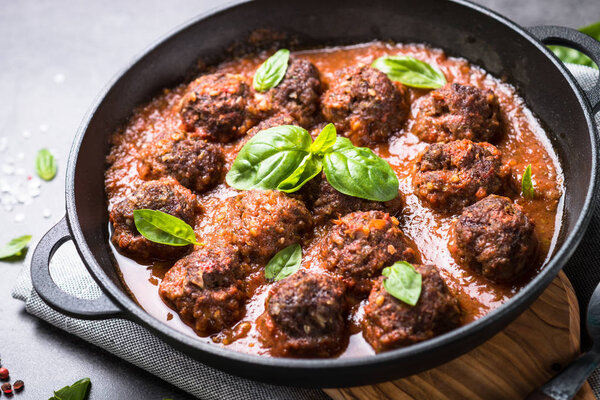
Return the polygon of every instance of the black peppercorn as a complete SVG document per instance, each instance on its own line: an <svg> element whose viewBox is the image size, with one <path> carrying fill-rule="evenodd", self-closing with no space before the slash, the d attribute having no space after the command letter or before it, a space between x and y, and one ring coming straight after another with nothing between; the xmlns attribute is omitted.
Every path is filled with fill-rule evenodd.
<svg viewBox="0 0 600 400"><path fill-rule="evenodd" d="M9 378L9 370L3 367L1 368L0 369L0 380L5 380Z"/></svg>
<svg viewBox="0 0 600 400"><path fill-rule="evenodd" d="M23 389L24 387L24 382L22 380L18 380L13 383L13 387L15 391L19 391Z"/></svg>
<svg viewBox="0 0 600 400"><path fill-rule="evenodd" d="M4 394L8 395L12 394L12 387L10 383L4 383L0 388Z"/></svg>

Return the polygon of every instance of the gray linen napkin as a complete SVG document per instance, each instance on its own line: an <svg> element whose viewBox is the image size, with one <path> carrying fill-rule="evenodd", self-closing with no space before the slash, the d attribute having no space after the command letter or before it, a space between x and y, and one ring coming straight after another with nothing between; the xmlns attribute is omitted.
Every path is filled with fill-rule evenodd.
<svg viewBox="0 0 600 400"><path fill-rule="evenodd" d="M304 389L276 386L259 383L226 374L192 359L159 340L144 328L130 321L121 319L112 319L101 321L81 320L65 316L46 305L32 287L28 258L13 290L12 296L25 302L26 311L58 327L106 350L202 399L328 399L321 390ZM91 277L80 260L73 244L67 243L56 252L51 262L50 269L54 280L62 289L71 294L84 299L94 299L100 295L100 289ZM593 238L584 242L586 256L580 259L577 253L570 264L578 265L580 260L590 268L590 252L600 253L597 248L600 238L600 205L592 223L598 229L591 229ZM585 89L591 87L599 72L587 67L571 65L568 67ZM600 399L600 370L596 370L590 379L596 397ZM600 265L600 254L597 261L594 265ZM596 248L589 248L592 244L596 244ZM588 284L595 287L595 281ZM600 125L600 115L596 120Z"/></svg>

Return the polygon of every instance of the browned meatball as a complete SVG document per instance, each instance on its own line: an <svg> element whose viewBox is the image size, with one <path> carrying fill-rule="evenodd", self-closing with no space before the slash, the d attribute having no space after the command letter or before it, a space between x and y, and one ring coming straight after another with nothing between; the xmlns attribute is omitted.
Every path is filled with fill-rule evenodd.
<svg viewBox="0 0 600 400"><path fill-rule="evenodd" d="M299 271L293 275L279 282L274 285L266 302L265 312L257 321L261 339L271 350L271 354L275 356L296 356L327 357L339 353L345 346L347 342L347 336L345 324L346 305L344 296L345 286L339 278L334 278L320 274Z"/></svg>
<svg viewBox="0 0 600 400"><path fill-rule="evenodd" d="M371 201L343 194L332 187L326 179L323 173L305 184L297 194L305 202L307 206L313 213L314 219L316 224L322 224L339 217L354 211L363 211L374 210L385 211L393 215L398 214L403 205L403 201L399 194L395 199L385 202L381 202Z"/></svg>
<svg viewBox="0 0 600 400"><path fill-rule="evenodd" d="M321 84L319 72L315 66L309 61L300 59L292 58L286 72L284 79L274 88L269 91L270 99L273 108L276 112L288 114L298 121L299 125L306 127L314 124L314 119L319 107L319 100L321 92Z"/></svg>
<svg viewBox="0 0 600 400"><path fill-rule="evenodd" d="M397 299L388 293L383 286L383 276L376 282L369 296L368 303L364 308L363 331L364 338L373 348L377 352L385 351L430 339L437 335L444 333L459 326L461 321L461 311L457 300L450 292L434 266L424 265L415 265L415 269L422 275L422 290L416 306L411 306Z"/></svg>
<svg viewBox="0 0 600 400"><path fill-rule="evenodd" d="M523 212L520 206L512 202L509 198L492 195L464 209L461 215L453 223L449 249L458 264L472 269L479 272L488 279L497 282L509 282L513 281L535 266L535 256L538 244L534 231L534 223Z"/></svg>
<svg viewBox="0 0 600 400"><path fill-rule="evenodd" d="M498 192L502 187L504 179L507 175L506 167L502 165L501 154L497 148L488 143L474 143L468 139L446 143L434 143L418 156L416 162L413 177L413 183L416 195L431 207L439 211L446 212L456 211L485 197L489 194Z"/></svg>
<svg viewBox="0 0 600 400"><path fill-rule="evenodd" d="M412 127L412 132L422 140L429 142L446 142L461 139L467 139L477 142L492 142L498 139L502 133L502 127L499 104L497 98L491 90L482 90L472 86L466 86L454 83L431 92L420 101L415 123Z"/></svg>
<svg viewBox="0 0 600 400"><path fill-rule="evenodd" d="M246 296L244 290L243 278L246 274L246 269L240 262L239 257L233 249L225 247L216 246L209 248L201 248L197 251L180 260L168 271L159 288L159 294L168 305L177 311L183 321L191 325L199 335L205 336L231 326L244 316Z"/></svg>
<svg viewBox="0 0 600 400"><path fill-rule="evenodd" d="M237 147L238 151L253 137L258 133L263 130L283 125L298 125L297 121L294 118L287 114L278 114L262 121L250 129L245 137L241 139Z"/></svg>
<svg viewBox="0 0 600 400"><path fill-rule="evenodd" d="M178 258L189 250L190 246L171 246L152 242L142 236L137 230L134 220L133 211L139 209L149 209L161 211L181 219L193 227L196 221L197 216L201 211L195 195L188 189L182 186L175 180L171 178L162 178L155 181L145 182L134 192L126 198L115 205L111 211L109 217L114 229L112 236L112 243L132 257L141 260L159 259L166 260Z"/></svg>
<svg viewBox="0 0 600 400"><path fill-rule="evenodd" d="M178 132L152 143L141 152L138 170L141 178L147 180L157 179L164 176L170 176L174 178L182 185L197 192L204 192L219 183L223 179L224 165L225 160L222 149L218 146L195 137L187 137L186 133Z"/></svg>
<svg viewBox="0 0 600 400"><path fill-rule="evenodd" d="M214 212L213 223L217 228L217 232L225 242L230 243L238 248L241 253L249 262L266 263L275 253L294 243L302 243L304 235L312 231L313 221L311 214L302 202L292 198L279 191L250 190L225 200L221 206Z"/></svg>
<svg viewBox="0 0 600 400"><path fill-rule="evenodd" d="M414 251L410 248L406 238L398 226L399 223L397 219L382 211L367 211L365 212L353 212L333 222L335 224L317 244L317 250L315 261L319 266L340 276L352 291L360 296L369 292L372 285L372 279L378 276L383 268L390 265L399 260L411 260L414 256Z"/></svg>
<svg viewBox="0 0 600 400"><path fill-rule="evenodd" d="M322 112L326 120L335 124L338 133L351 139L355 145L368 145L386 141L392 134L400 129L408 115L408 105L404 90L395 85L383 72L368 66L356 66L337 71L330 87L322 96Z"/></svg>
<svg viewBox="0 0 600 400"><path fill-rule="evenodd" d="M255 122L253 107L251 103L251 92L243 76L231 74L217 73L202 76L190 83L186 95L181 99L180 110L183 124L188 131L195 132L207 140L219 142L229 142L238 137L243 136L246 132Z"/></svg>

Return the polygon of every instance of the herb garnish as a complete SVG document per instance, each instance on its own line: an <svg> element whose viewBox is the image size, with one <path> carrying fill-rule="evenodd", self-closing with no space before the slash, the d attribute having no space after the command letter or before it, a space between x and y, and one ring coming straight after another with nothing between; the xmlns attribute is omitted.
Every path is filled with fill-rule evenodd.
<svg viewBox="0 0 600 400"><path fill-rule="evenodd" d="M185 222L178 218L166 213L157 210L143 209L133 211L135 225L140 234L150 241L173 246L186 246L191 244L202 245L201 243L197 242L193 228Z"/></svg>
<svg viewBox="0 0 600 400"><path fill-rule="evenodd" d="M83 378L70 386L66 386L59 390L54 392L54 396L48 400L85 400L91 382L89 378Z"/></svg>
<svg viewBox="0 0 600 400"><path fill-rule="evenodd" d="M337 137L334 125L328 124L313 143L308 131L300 127L289 125L278 126L261 131L248 141L239 153L226 177L227 184L239 190L259 189L283 191L289 193L297 191L307 182L323 170L328 181L336 190L348 195L375 201L386 201L394 199L398 194L398 179L387 162L374 154L371 149L354 146L347 138Z"/></svg>
<svg viewBox="0 0 600 400"><path fill-rule="evenodd" d="M383 287L389 294L409 305L414 306L417 304L422 290L422 277L411 264L405 261L395 262L392 266L383 269L382 274L385 278L383 281Z"/></svg>
<svg viewBox="0 0 600 400"><path fill-rule="evenodd" d="M284 77L287 70L290 53L288 49L280 49L266 60L256 71L253 80L253 86L256 91L263 92L278 85Z"/></svg>
<svg viewBox="0 0 600 400"><path fill-rule="evenodd" d="M372 64L373 67L383 72L393 81L397 81L407 86L418 88L431 89L436 89L446 85L446 79L443 73L438 69L429 64L409 56L382 56L374 61Z"/></svg>
<svg viewBox="0 0 600 400"><path fill-rule="evenodd" d="M15 238L10 241L0 249L0 259L4 259L12 257L17 257L22 255L22 252L30 241L32 237L31 235L25 235L20 237Z"/></svg>
<svg viewBox="0 0 600 400"><path fill-rule="evenodd" d="M523 174L522 179L522 193L525 198L528 198L533 199L535 195L535 193L532 178L532 168L530 163L526 168Z"/></svg>
<svg viewBox="0 0 600 400"><path fill-rule="evenodd" d="M552 46L548 46L560 60L566 63L570 63L583 65L598 69L598 66L588 57L584 54L574 49L560 46L550 45ZM600 21L581 28L578 30L600 41Z"/></svg>
<svg viewBox="0 0 600 400"><path fill-rule="evenodd" d="M302 257L302 250L300 244L292 244L275 254L268 263L265 268L265 277L270 280L279 281L292 275L300 268Z"/></svg>
<svg viewBox="0 0 600 400"><path fill-rule="evenodd" d="M36 171L39 177L46 181L50 181L56 176L57 168L56 162L54 157L49 150L45 149L41 149L38 153L36 159Z"/></svg>

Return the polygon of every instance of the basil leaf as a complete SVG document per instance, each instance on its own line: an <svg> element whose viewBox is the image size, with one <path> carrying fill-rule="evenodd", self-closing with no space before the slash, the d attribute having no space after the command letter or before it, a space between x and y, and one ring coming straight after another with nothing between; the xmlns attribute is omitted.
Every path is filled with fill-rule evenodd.
<svg viewBox="0 0 600 400"><path fill-rule="evenodd" d="M296 170L287 178L278 185L277 190L279 190L288 193L294 192L300 189L305 183L313 178L322 171L322 160L310 152L302 161Z"/></svg>
<svg viewBox="0 0 600 400"><path fill-rule="evenodd" d="M584 54L574 49L560 46L550 45L552 46L548 46L560 60L566 63L570 63L583 65L598 69L598 66L588 57ZM600 41L600 21L581 28L580 31Z"/></svg>
<svg viewBox="0 0 600 400"><path fill-rule="evenodd" d="M260 92L263 92L278 85L284 77L287 70L290 53L288 49L280 49L265 61L256 71L253 80L253 85L254 89Z"/></svg>
<svg viewBox="0 0 600 400"><path fill-rule="evenodd" d="M338 151L345 148L353 148L354 146L352 142L347 138L339 136L338 136L335 143L332 147L332 151Z"/></svg>
<svg viewBox="0 0 600 400"><path fill-rule="evenodd" d="M49 150L45 149L41 149L38 153L36 159L36 171L39 177L46 181L50 181L56 176L57 168L56 162L54 157Z"/></svg>
<svg viewBox="0 0 600 400"><path fill-rule="evenodd" d="M440 88L446 84L446 79L443 73L437 68L429 64L409 56L384 56L379 58L372 63L373 67L383 72L393 81L397 81L407 86L419 88L432 89Z"/></svg>
<svg viewBox="0 0 600 400"><path fill-rule="evenodd" d="M85 400L91 382L89 378L83 378L70 386L66 386L59 390L54 392L54 396L48 400Z"/></svg>
<svg viewBox="0 0 600 400"><path fill-rule="evenodd" d="M13 239L10 241L0 249L0 259L2 259L21 256L23 250L27 245L30 241L32 237L31 235L25 235Z"/></svg>
<svg viewBox="0 0 600 400"><path fill-rule="evenodd" d="M534 199L535 193L532 178L532 168L530 163L526 168L523 174L522 179L522 195L526 198Z"/></svg>
<svg viewBox="0 0 600 400"><path fill-rule="evenodd" d="M330 184L341 193L352 196L377 201L388 201L397 197L399 185L398 179L388 163L374 154L370 149L359 147L333 147L338 148L324 156L323 169ZM342 145L346 142L340 141Z"/></svg>
<svg viewBox="0 0 600 400"><path fill-rule="evenodd" d="M300 268L302 257L302 250L300 244L292 244L277 253L268 263L265 268L265 278L271 280L278 281L288 277L295 273Z"/></svg>
<svg viewBox="0 0 600 400"><path fill-rule="evenodd" d="M383 269L382 275L386 277L383 281L383 287L389 294L409 305L414 306L417 304L422 290L422 277L409 262L401 261L395 263L391 266Z"/></svg>
<svg viewBox="0 0 600 400"><path fill-rule="evenodd" d="M310 152L317 154L324 154L327 152L331 151L331 149L336 142L337 134L335 127L332 123L330 123L324 127L310 147Z"/></svg>
<svg viewBox="0 0 600 400"><path fill-rule="evenodd" d="M192 244L202 245L196 241L195 233L192 227L180 219L169 214L157 210L143 209L133 211L135 225L140 234L150 241L173 246L184 246Z"/></svg>
<svg viewBox="0 0 600 400"><path fill-rule="evenodd" d="M226 177L226 181L231 187L241 190L259 189L274 190L298 168L309 153L312 140L309 133L301 127L290 125L283 125L261 131L248 141L240 151Z"/></svg>

